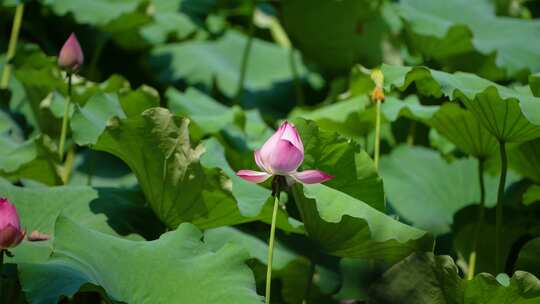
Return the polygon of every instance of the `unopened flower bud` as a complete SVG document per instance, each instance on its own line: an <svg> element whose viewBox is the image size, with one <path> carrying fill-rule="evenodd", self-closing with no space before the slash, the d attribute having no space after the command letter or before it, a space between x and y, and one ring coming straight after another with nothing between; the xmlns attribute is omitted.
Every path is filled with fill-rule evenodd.
<svg viewBox="0 0 540 304"><path fill-rule="evenodd" d="M84 56L80 45L74 33L72 33L64 44L59 54L58 63L61 68L65 70L69 73L74 73L78 71L83 64L84 60Z"/></svg>
<svg viewBox="0 0 540 304"><path fill-rule="evenodd" d="M11 204L8 200L4 198L0 198L0 250L3 250L17 246L24 238L26 231L21 229L19 216L18 215L15 206Z"/></svg>

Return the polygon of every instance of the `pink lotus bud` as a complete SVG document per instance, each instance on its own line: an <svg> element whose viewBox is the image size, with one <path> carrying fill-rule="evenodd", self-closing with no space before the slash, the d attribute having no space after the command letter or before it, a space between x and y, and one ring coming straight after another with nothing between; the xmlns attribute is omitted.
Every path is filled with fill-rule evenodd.
<svg viewBox="0 0 540 304"><path fill-rule="evenodd" d="M237 172L238 176L250 182L259 183L265 181L271 176L276 175L285 176L290 183L296 181L307 184L320 183L332 179L333 177L319 170L308 170L301 172L297 172L298 168L304 160L304 148L300 137L294 125L286 121L280 127L265 143L260 150L255 151L254 155L257 166L265 172L246 170L241 170Z"/></svg>
<svg viewBox="0 0 540 304"><path fill-rule="evenodd" d="M80 45L74 33L72 33L64 44L59 54L58 63L61 68L65 70L69 73L74 73L78 71L82 65L84 61L84 56Z"/></svg>
<svg viewBox="0 0 540 304"><path fill-rule="evenodd" d="M26 231L21 229L20 224L20 220L16 210L15 206L11 204L8 200L4 198L0 198L0 250L2 250L17 246L24 238Z"/></svg>

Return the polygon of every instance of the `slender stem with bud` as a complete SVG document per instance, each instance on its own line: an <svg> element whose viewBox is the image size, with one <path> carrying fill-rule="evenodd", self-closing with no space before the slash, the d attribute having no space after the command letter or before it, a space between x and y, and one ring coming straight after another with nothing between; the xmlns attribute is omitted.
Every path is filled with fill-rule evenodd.
<svg viewBox="0 0 540 304"><path fill-rule="evenodd" d="M61 133L59 148L59 158L61 162L63 160L64 152L64 148L67 132L68 123L69 119L69 112L71 100L72 84L72 74L68 72L68 98L65 105L64 114L62 122L62 126Z"/></svg>
<svg viewBox="0 0 540 304"><path fill-rule="evenodd" d="M15 16L14 14L13 24L10 37L7 54L6 55L6 62L2 73L2 77L0 81L0 89L5 89L8 87L11 71L11 61L14 57L17 45L18 38L22 21L24 9L24 4L20 4L16 6Z"/></svg>

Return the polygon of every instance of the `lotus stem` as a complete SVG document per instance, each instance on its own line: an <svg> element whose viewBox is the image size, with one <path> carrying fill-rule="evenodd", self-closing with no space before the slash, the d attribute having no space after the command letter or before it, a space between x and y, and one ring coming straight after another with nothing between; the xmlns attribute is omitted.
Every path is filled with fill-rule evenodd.
<svg viewBox="0 0 540 304"><path fill-rule="evenodd" d="M478 209L478 217L474 236L472 250L470 254L469 259L467 275L467 279L470 280L474 278L476 261L478 240L482 226L483 226L485 210L485 197L484 170L484 164L485 160L479 157L478 162L479 187L480 189L480 199Z"/></svg>
<svg viewBox="0 0 540 304"><path fill-rule="evenodd" d="M71 100L72 84L72 74L68 72L68 99L65 105L64 114L62 122L62 126L61 133L59 148L59 156L60 162L62 162L64 154L64 148L67 132L68 123L69 119L69 112Z"/></svg>
<svg viewBox="0 0 540 304"><path fill-rule="evenodd" d="M245 79L247 71L247 67L251 50L251 47L253 42L253 38L255 30L254 19L254 15L256 4L254 0L253 0L251 9L249 17L250 18L249 22L248 37L243 53L241 62L240 73L237 91L235 100L239 104L241 99L244 88Z"/></svg>
<svg viewBox="0 0 540 304"><path fill-rule="evenodd" d="M381 118L381 100L377 99L376 102L376 118L375 131L374 152L374 164L377 171L378 169L379 162L380 148L380 138Z"/></svg>
<svg viewBox="0 0 540 304"><path fill-rule="evenodd" d="M8 50L6 56L6 62L2 73L2 77L0 83L0 89L6 89L8 86L11 73L11 60L14 58L17 45L18 38L23 17L24 9L24 4L20 4L16 6L10 38L8 46Z"/></svg>
<svg viewBox="0 0 540 304"><path fill-rule="evenodd" d="M500 151L501 165L500 178L498 188L497 196L496 217L496 239L495 246L496 268L497 274L504 270L503 268L502 261L501 235L501 231L503 219L503 200L505 184L507 172L507 161L506 146L505 142L501 141L499 143Z"/></svg>
<svg viewBox="0 0 540 304"><path fill-rule="evenodd" d="M273 260L273 253L275 237L275 231L277 215L279 203L279 191L274 194L274 202L272 218L271 226L269 243L268 252L267 266L266 283L266 295L265 293L266 303L268 304L270 303L271 289L272 264Z"/></svg>
<svg viewBox="0 0 540 304"><path fill-rule="evenodd" d="M3 272L4 254L5 250L1 249L0 252L0 301L3 301Z"/></svg>
<svg viewBox="0 0 540 304"><path fill-rule="evenodd" d="M316 264L314 258L311 258L310 261L310 268L308 273L308 277L305 294L304 297L303 304L305 304L309 303L310 299L311 290L313 285L313 279L315 272Z"/></svg>

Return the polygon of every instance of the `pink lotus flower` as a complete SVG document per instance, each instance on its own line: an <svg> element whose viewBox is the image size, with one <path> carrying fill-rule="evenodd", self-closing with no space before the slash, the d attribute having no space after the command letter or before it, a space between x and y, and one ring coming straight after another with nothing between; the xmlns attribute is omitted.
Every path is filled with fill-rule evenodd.
<svg viewBox="0 0 540 304"><path fill-rule="evenodd" d="M11 204L8 200L4 198L0 198L0 250L4 250L16 246L24 239L26 232L25 230L21 230L20 224L20 220L16 210L15 206Z"/></svg>
<svg viewBox="0 0 540 304"><path fill-rule="evenodd" d="M262 148L254 152L255 160L258 166L264 172L248 170L241 170L237 172L238 176L250 182L257 183L263 182L272 176L285 176L289 185L295 182L310 184L321 183L329 180L334 177L319 170L307 170L300 172L296 171L304 159L304 148L300 137L294 125L286 121L280 127L265 143Z"/></svg>
<svg viewBox="0 0 540 304"><path fill-rule="evenodd" d="M70 73L78 72L84 61L84 56L80 45L74 33L72 33L64 44L59 54L58 63L60 67Z"/></svg>

